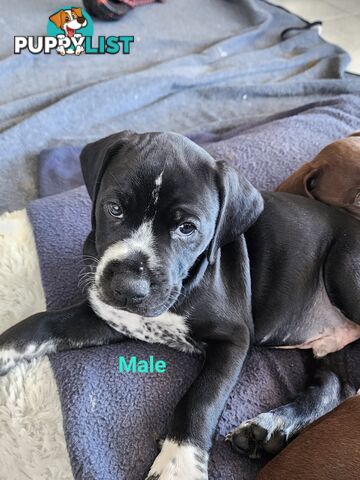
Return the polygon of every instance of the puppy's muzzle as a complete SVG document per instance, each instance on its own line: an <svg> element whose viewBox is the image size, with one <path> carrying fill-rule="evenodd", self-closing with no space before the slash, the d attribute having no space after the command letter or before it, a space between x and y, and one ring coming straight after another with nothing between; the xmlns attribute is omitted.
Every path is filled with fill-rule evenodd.
<svg viewBox="0 0 360 480"><path fill-rule="evenodd" d="M81 25L85 23L86 21L85 17L77 17L77 20Z"/></svg>
<svg viewBox="0 0 360 480"><path fill-rule="evenodd" d="M145 262L138 258L130 258L120 261L111 261L106 267L103 274L104 279L107 284L112 296L124 307L131 307L139 304L150 295L150 281L147 268Z"/></svg>

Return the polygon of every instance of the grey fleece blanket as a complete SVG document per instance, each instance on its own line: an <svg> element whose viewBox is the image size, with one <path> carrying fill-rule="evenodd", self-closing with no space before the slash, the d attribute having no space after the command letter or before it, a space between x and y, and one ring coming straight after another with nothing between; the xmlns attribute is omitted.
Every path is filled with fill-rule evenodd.
<svg viewBox="0 0 360 480"><path fill-rule="evenodd" d="M75 479L138 480L143 477L156 455L156 438L164 435L175 404L195 377L199 367L199 359L159 346L129 341L117 345L56 354L50 358L57 382L64 416L64 429ZM272 189L286 176L304 162L310 159L326 144L360 129L360 98L349 95L315 105L287 117L280 116L260 125L241 126L220 136L206 134L194 136L218 159L225 159L240 167L259 189ZM252 480L263 463L237 457L224 441L224 435L243 420L290 400L304 385L304 368L301 352L254 349L248 359L243 372L226 405L219 422L210 459L210 480L235 479ZM83 186L73 190L34 201L27 208L34 229L44 285L49 309L59 308L79 299L82 295L77 286L77 277L80 267L81 245L89 228L90 202ZM116 367L119 355L147 358L151 354L166 360L168 367L167 373L145 375L119 374ZM58 150L44 155L42 168L53 166L57 181L64 178ZM68 151L75 172L78 160L73 151ZM50 193L59 187L48 182L44 191ZM60 155L66 156L66 150L61 150ZM359 358L359 349L355 347L356 353Z"/></svg>
<svg viewBox="0 0 360 480"><path fill-rule="evenodd" d="M94 35L134 35L135 40L131 55L83 55L64 59L55 52L49 55L13 54L13 35L45 35L48 16L64 5L63 0L18 0L14 9L12 2L3 2L0 14L2 27L0 58L0 211L21 208L38 195L36 157L40 150L61 145L76 146L123 129L145 130L171 130L184 133L196 129L203 131L219 131L247 121L290 109L337 94L360 92L360 82L343 74L350 58L343 50L322 40L316 31L296 31L281 40L281 31L293 27L304 27L306 23L283 10L259 0L173 0L135 9L118 22L94 22ZM81 6L81 0L74 0L74 6Z"/></svg>

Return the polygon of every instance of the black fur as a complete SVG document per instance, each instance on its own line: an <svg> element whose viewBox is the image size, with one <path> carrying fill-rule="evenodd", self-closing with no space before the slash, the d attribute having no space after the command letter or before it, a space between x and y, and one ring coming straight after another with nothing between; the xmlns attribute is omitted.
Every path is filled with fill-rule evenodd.
<svg viewBox="0 0 360 480"><path fill-rule="evenodd" d="M123 132L86 146L81 156L85 182L93 201L93 229L85 244L84 253L100 259L110 245L129 236L150 215L153 221L155 249L159 264L154 270L147 266L141 273L151 286L151 294L139 301L121 304L113 294L111 281L104 274L103 287L106 302L116 307L150 317L169 310L179 315L186 315L191 339L197 344L206 345L203 367L197 379L176 407L168 437L181 442L190 441L205 450L209 451L216 424L225 402L239 375L251 343L266 346L297 345L306 341L321 327L315 318L309 318L308 310L323 283L332 305L341 310L353 322L360 324L360 223L350 216L312 200L284 193L268 193L261 195L239 172L222 162L216 163L206 152L182 137L174 134L138 134ZM303 427L335 406L345 395L340 382L331 365L318 362L321 374L315 375L312 386L290 405L281 407L236 430L230 437L237 450L255 457L262 450L276 452ZM0 336L0 346L23 350L29 342L41 343L51 338L57 340L56 349L63 349L120 341L123 337L94 314L87 302L59 312L47 312L28 318ZM178 238L173 233L179 223L190 220L197 224L196 232L187 238ZM120 221L109 216L107 210L108 201L120 202L126 216ZM154 182L163 170L164 174L157 205L153 198ZM131 267L128 262L118 262L119 273L126 279ZM359 385L352 384L349 391Z"/></svg>

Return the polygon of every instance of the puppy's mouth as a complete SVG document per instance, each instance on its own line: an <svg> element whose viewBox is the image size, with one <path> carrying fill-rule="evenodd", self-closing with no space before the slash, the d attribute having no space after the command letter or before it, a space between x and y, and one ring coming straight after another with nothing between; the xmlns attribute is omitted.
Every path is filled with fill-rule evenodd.
<svg viewBox="0 0 360 480"><path fill-rule="evenodd" d="M66 26L65 29L66 27L66 33L68 37L73 37L75 33L75 29L69 28L71 27Z"/></svg>
<svg viewBox="0 0 360 480"><path fill-rule="evenodd" d="M179 298L182 286L180 285L173 285L167 288L159 299L157 294L150 295L148 301L130 300L120 302L110 292L98 285L94 284L92 288L94 294L104 303L116 309L146 317L156 317L169 310L173 306L175 305Z"/></svg>

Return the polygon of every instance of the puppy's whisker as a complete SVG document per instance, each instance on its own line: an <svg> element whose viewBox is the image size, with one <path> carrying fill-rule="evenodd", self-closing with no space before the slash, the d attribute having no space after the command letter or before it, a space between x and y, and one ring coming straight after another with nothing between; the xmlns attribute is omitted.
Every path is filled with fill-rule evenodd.
<svg viewBox="0 0 360 480"><path fill-rule="evenodd" d="M79 273L79 276L86 275L95 275L96 271L97 270L92 270L86 269L81 273Z"/></svg>
<svg viewBox="0 0 360 480"><path fill-rule="evenodd" d="M88 273L84 273L80 275L79 274L79 278L80 280L87 279L95 279L95 274L91 272L86 272Z"/></svg>
<svg viewBox="0 0 360 480"><path fill-rule="evenodd" d="M79 275L78 285L79 287L84 286L89 286L95 283L95 273L93 272L86 272L84 273Z"/></svg>
<svg viewBox="0 0 360 480"><path fill-rule="evenodd" d="M96 267L93 267L89 265L88 266L84 266L79 270L80 274L84 272L88 272L96 269L94 268Z"/></svg>
<svg viewBox="0 0 360 480"><path fill-rule="evenodd" d="M89 255L84 255L83 254L82 259L86 259L84 260L88 259L93 260L95 263L99 263L99 259L96 257Z"/></svg>
<svg viewBox="0 0 360 480"><path fill-rule="evenodd" d="M78 284L78 288L80 288L83 293L84 291L84 293L90 288L91 288L94 283L93 281L89 280L88 280L84 282L79 282Z"/></svg>
<svg viewBox="0 0 360 480"><path fill-rule="evenodd" d="M79 279L78 283L81 284L88 282L94 283L95 279L92 277L83 277Z"/></svg>

